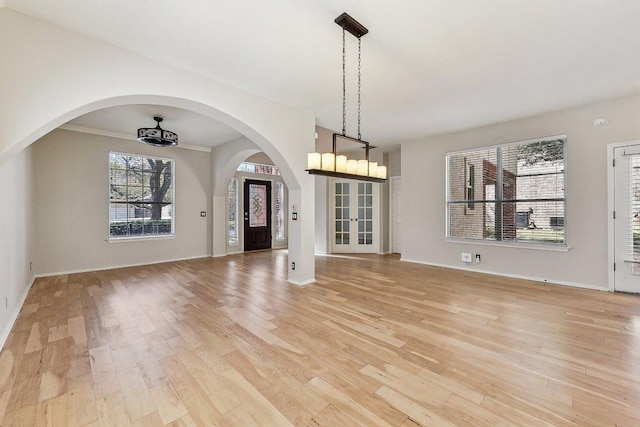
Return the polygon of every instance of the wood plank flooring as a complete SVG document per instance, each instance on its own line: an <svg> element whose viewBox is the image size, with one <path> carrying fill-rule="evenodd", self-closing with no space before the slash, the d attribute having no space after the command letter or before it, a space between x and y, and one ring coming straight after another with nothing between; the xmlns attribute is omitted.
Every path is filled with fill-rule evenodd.
<svg viewBox="0 0 640 427"><path fill-rule="evenodd" d="M0 356L0 418L2 425L39 426L392 426L640 426L640 297L584 290L404 263L393 256L322 256L317 258L317 283L300 288L286 283L287 252L273 251L37 279Z"/></svg>

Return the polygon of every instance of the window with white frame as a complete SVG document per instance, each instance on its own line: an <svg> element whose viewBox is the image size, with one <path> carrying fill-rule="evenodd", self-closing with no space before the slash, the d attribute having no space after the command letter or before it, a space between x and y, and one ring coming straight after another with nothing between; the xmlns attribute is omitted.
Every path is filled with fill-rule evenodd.
<svg viewBox="0 0 640 427"><path fill-rule="evenodd" d="M233 245L239 243L238 216L238 178L234 178L229 182L227 197L227 228L228 244Z"/></svg>
<svg viewBox="0 0 640 427"><path fill-rule="evenodd" d="M566 198L565 193L566 135L468 150L447 154L447 238L566 246Z"/></svg>
<svg viewBox="0 0 640 427"><path fill-rule="evenodd" d="M109 238L146 237L174 235L174 188L173 184L174 168L174 161L169 159L133 154L109 152Z"/></svg>
<svg viewBox="0 0 640 427"><path fill-rule="evenodd" d="M243 172L259 174L268 175L273 175L280 176L280 171L276 166L272 165L258 164L260 163L243 162L238 166L237 171L239 172Z"/></svg>

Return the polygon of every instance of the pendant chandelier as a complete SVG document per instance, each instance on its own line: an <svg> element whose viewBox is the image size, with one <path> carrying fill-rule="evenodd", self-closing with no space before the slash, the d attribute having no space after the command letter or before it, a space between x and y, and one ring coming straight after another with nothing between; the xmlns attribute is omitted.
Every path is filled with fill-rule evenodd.
<svg viewBox="0 0 640 427"><path fill-rule="evenodd" d="M138 136L137 140L146 144L159 147L165 147L176 146L178 143L178 135L175 133L161 128L160 125L164 118L155 115L154 119L158 125L154 128L138 128Z"/></svg>
<svg viewBox="0 0 640 427"><path fill-rule="evenodd" d="M374 147L368 142L361 139L360 125L361 121L361 37L368 33L368 29L345 12L334 20L341 27L343 32L342 55L343 122L342 133L333 133L332 152L326 153L308 153L306 172L310 174L377 182L386 182L387 174L387 167L373 162L369 161L369 150ZM346 131L346 31L358 38L358 114L357 121L358 133L357 138L347 136ZM365 153L365 159L357 160L348 158L344 155L336 155L337 139L341 139L364 145Z"/></svg>

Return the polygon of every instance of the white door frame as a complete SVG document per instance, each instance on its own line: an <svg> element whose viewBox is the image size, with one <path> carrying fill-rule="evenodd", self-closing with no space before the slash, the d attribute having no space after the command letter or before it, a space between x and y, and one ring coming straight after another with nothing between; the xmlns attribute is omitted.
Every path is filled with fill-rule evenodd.
<svg viewBox="0 0 640 427"><path fill-rule="evenodd" d="M389 177L389 222L388 220L389 228L389 250L392 254L398 252L395 243L395 237L399 232L397 225L396 218L397 220L396 204L398 201L396 199L397 196L396 191L397 183L400 182L401 178L400 176Z"/></svg>
<svg viewBox="0 0 640 427"><path fill-rule="evenodd" d="M382 245L382 220L381 216L382 196L382 192L381 185L372 184L373 207L372 212L373 218L372 231L373 244L370 246L370 250L362 250L367 249L368 245L359 245L357 242L357 222L350 224L350 229L353 234L350 239L352 251L346 252L336 252L335 243L335 183L347 181L350 185L350 192L355 193L355 197L350 197L350 210L351 214L357 217L357 213L358 184L364 182L356 179L334 178L329 178L329 183L328 196L331 200L328 204L329 208L329 213L327 216L328 226L327 231L330 236L328 243L327 249L329 253L381 253Z"/></svg>
<svg viewBox="0 0 640 427"><path fill-rule="evenodd" d="M615 222L613 217L613 213L615 209L615 169L613 165L615 153L615 149L627 146L640 145L640 140L626 142L607 144L607 202L608 232L608 291L612 292L615 291L615 274L614 270L615 254Z"/></svg>

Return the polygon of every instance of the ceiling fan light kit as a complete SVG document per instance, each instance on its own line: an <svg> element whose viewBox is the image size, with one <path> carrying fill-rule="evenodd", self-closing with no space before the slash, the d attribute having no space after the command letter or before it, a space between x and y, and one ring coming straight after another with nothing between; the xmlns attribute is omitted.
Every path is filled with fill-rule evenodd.
<svg viewBox="0 0 640 427"><path fill-rule="evenodd" d="M154 119L157 123L157 126L153 128L139 128L137 134L138 135L137 140L146 144L159 147L166 147L177 146L178 142L178 135L175 133L161 128L160 124L163 120L163 118L155 115Z"/></svg>

